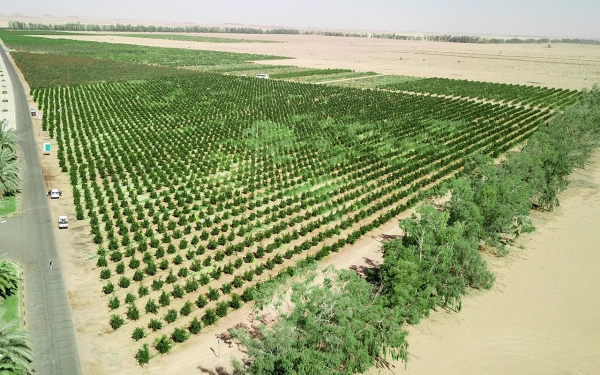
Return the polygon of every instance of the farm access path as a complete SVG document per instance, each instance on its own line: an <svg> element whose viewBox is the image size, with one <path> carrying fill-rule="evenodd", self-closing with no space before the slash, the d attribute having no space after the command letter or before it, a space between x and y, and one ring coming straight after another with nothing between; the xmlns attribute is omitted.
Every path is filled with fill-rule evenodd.
<svg viewBox="0 0 600 375"><path fill-rule="evenodd" d="M0 45L3 62L12 83L14 97L8 100L14 101L14 115L21 168L22 185L20 213L0 223L0 247L2 252L7 252L6 259L20 263L24 271L25 309L26 330L33 344L34 368L36 374L45 375L81 375L78 351L71 319L71 313L60 264L54 233L54 223L51 216L39 158L39 152L34 135L25 91L13 66L5 51L4 45ZM52 259L55 264L53 271L49 270L49 263Z"/></svg>

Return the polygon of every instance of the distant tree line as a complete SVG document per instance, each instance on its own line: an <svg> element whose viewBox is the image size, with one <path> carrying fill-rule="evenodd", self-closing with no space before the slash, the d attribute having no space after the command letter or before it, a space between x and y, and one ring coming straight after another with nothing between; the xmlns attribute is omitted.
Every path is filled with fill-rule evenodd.
<svg viewBox="0 0 600 375"><path fill-rule="evenodd" d="M462 43L487 44L555 43L593 44L600 45L600 40L593 39L531 38L524 39L520 38L486 38L478 36L458 35L416 35L389 33L348 32L334 31L322 31L318 30L302 31L290 28L282 28L266 29L246 27L190 26L172 27L168 26L109 24L108 25L75 23L55 24L29 23L17 21L9 21L9 30L59 31L116 32L139 32L184 33L227 33L250 34L281 34L304 35L313 35L366 38L447 42Z"/></svg>
<svg viewBox="0 0 600 375"><path fill-rule="evenodd" d="M299 30L283 28L269 29L265 29L245 27L218 27L196 26L171 27L167 26L109 24L84 24L79 22L75 23L57 24L27 23L18 21L9 21L9 30L16 30L51 31L77 31L100 32L150 32L173 33L230 33L253 34L300 34Z"/></svg>

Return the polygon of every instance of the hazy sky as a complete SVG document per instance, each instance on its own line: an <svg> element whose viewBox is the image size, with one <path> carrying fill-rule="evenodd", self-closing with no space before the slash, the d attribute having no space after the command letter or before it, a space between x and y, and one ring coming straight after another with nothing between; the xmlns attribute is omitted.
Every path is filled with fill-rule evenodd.
<svg viewBox="0 0 600 375"><path fill-rule="evenodd" d="M419 1L395 0L304 0L300 1L278 0L162 0L105 0L101 1L83 0L1 0L0 13L7 15L18 13L31 16L49 14L61 17L74 16L113 19L127 19L144 23L159 22L188 22L202 24L236 23L254 25L340 29L403 31L446 33L600 38L600 0L423 0Z"/></svg>

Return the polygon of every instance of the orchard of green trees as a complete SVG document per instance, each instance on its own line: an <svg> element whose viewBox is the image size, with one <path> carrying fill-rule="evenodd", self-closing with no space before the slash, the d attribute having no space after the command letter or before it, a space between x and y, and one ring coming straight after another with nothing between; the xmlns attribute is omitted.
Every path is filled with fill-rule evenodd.
<svg viewBox="0 0 600 375"><path fill-rule="evenodd" d="M296 277L282 288L270 283L259 284L254 291L257 309L277 310L277 318L273 324L260 326L254 331L231 329L232 337L246 347L249 359L246 363L234 361L237 373L262 374L352 374L366 371L372 365L385 366L389 359L408 359L407 333L401 328L404 323L415 324L438 306L460 309L462 297L469 288L490 289L495 278L487 268L479 250L483 245L495 248L504 254L506 246L522 233L534 230L528 217L530 209L551 210L559 204L558 196L568 185L568 177L574 168L583 168L600 140L600 89L596 87L582 95L580 102L566 109L536 131L520 152L509 154L506 160L496 165L489 156L476 153L466 158L463 172L439 190L440 195L451 191L451 198L440 211L430 204L421 205L412 217L401 221L403 237L383 244L384 263L364 280L351 271L326 269L320 273L314 271L314 259L308 258L288 274Z"/></svg>

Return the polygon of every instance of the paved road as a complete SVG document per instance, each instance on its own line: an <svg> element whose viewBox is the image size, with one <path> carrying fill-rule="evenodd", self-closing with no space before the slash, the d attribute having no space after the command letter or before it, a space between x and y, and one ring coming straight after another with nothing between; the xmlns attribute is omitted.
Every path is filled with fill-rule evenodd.
<svg viewBox="0 0 600 375"><path fill-rule="evenodd" d="M39 159L39 151L36 146L31 119L24 90L3 48L2 57L14 89L15 113L17 130L16 134L19 142L22 179L21 213L10 218L0 220L0 239L0 252L8 252L6 259L20 262L24 268L26 309L26 329L33 343L34 367L36 375L80 375L81 371L70 311L60 265L54 233L54 225L52 221ZM49 270L49 260L54 260L55 265L53 271Z"/></svg>

